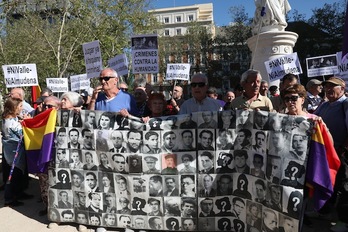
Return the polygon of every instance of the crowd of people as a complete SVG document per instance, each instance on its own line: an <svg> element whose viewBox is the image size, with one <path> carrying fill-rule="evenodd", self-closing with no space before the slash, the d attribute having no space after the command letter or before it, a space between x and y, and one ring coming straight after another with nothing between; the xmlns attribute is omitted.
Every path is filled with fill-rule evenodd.
<svg viewBox="0 0 348 232"><path fill-rule="evenodd" d="M324 122L331 134L335 149L342 159L342 165L336 180L335 194L316 215L322 216L336 209L341 223L337 223L333 231L344 231L340 228L348 229L348 219L345 213L348 201L347 176L347 164L345 156L348 144L348 119L347 115L348 105L345 94L345 82L337 77L332 77L323 82L316 79L309 80L306 87L298 83L298 76L289 73L283 77L279 86L280 94L271 93L268 88L268 83L262 79L260 72L256 70L247 70L241 77L240 85L233 89L226 91L222 97L214 86L209 87L208 78L203 74L194 74L191 79L190 86L191 98L186 98L182 87L178 85L174 86L170 99L166 99L163 93L154 91L152 87L142 78L136 79L133 84L133 93L130 92L127 83L120 81L116 71L110 68L100 71L99 84L90 94L81 94L74 92L63 93L60 98L55 97L49 89L45 88L35 103L35 109L25 101L25 91L21 88L13 88L4 103L2 127L3 159L2 165L5 196L5 206L17 207L23 204L22 200L34 197L24 192L28 185L28 174L23 141L23 130L21 124L22 119L34 117L48 109L53 108L62 110L61 127L56 139L59 148L60 136L68 132L63 130L68 118L64 116L64 110L74 112L72 126L87 128L82 132L82 136L86 141L83 148L74 139L80 131L69 130L70 141L66 146L76 152L76 162L69 163L59 156L61 168L75 168L80 165L81 169L92 170L97 168L93 163L92 155L85 154L87 162L84 166L80 161L78 149L94 149L93 144L87 142L92 129L113 128L112 121L107 112L118 112L124 117L135 117L145 123L156 117L186 114L188 121L179 129L194 128L224 128L219 130L219 140L218 145L224 150L239 147L238 149L253 149L262 153L264 148L259 146L266 137L264 133L255 134L255 140L259 141L255 145L247 144L243 138L252 136L248 131L248 111L242 112L245 116L240 115L241 121L231 125L230 109L254 110L259 115L257 125L261 130L266 124L261 118L271 118L271 113L275 112L291 115L303 116ZM50 173L38 173L42 200L45 205L39 215L47 215L49 178ZM269 182L278 181L256 167L263 164L262 157L254 156L254 169L247 171L264 178L270 178ZM197 143L197 149L209 151L211 145L204 142L212 139L211 132L203 129L199 135L201 143ZM183 169L206 174L203 181L208 184L213 180L210 174L211 165L198 170L188 165ZM232 189L216 189L201 189L200 195L204 197L210 197L220 191L232 193ZM204 121L200 126L190 119L190 114L208 110L202 116ZM226 140L230 132L227 128L238 128L236 141L233 145ZM81 109L89 110L88 119L83 123L78 115ZM211 120L212 112L222 111L221 122ZM182 138L191 139L187 146L192 146L192 132L188 131L182 131ZM108 111L100 117L99 122L95 123L96 115L93 110ZM172 135L168 134L168 143L163 146L169 146L170 150L183 149L169 143ZM101 141L95 145L101 151L108 145L107 141ZM149 144L146 148L149 155L157 149ZM178 170L173 170L169 164L165 172L179 174ZM225 168L222 163L219 172L228 173L228 162ZM147 141L159 136L155 133L148 133ZM266 223L268 211L264 211L264 222L258 221L260 225ZM113 135L116 149L117 138L121 137L115 131ZM98 168L110 168L105 160ZM181 157L188 164L192 161L192 157ZM147 157L146 162L155 162L156 157ZM249 205L250 211L258 211L257 206ZM200 204L209 205L211 201L207 198ZM152 200L149 204L156 208L157 200ZM268 123L274 129L283 125ZM290 154L297 158L303 154L295 152ZM193 221L187 220L187 227L193 227ZM212 159L210 153L206 152L207 162ZM137 157L134 157L134 170L136 170ZM101 197L97 194L91 194L90 198ZM105 175L105 182L111 181L109 177ZM252 214L247 220L256 220ZM60 192L60 198L64 199L64 192ZM158 173L155 168L148 173ZM283 152L281 146L276 153ZM220 155L228 158L229 153ZM176 180L168 178L168 183ZM209 210L200 212L210 214ZM120 166L120 173L125 170ZM57 149L57 157L61 153ZM114 156L115 160L122 158ZM14 162L13 171L10 169ZM280 135L276 139L281 139ZM109 189L109 185L104 188ZM69 212L64 213L69 216ZM236 165L235 169L240 168ZM169 149L165 147L160 149ZM336 204L337 208L333 209Z"/></svg>

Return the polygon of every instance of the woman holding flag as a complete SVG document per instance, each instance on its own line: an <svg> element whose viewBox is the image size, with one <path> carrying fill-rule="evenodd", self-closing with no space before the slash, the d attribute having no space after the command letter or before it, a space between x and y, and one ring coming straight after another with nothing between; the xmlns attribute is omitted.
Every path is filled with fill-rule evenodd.
<svg viewBox="0 0 348 232"><path fill-rule="evenodd" d="M2 133L3 155L4 158L3 163L3 177L4 181L8 180L5 184L5 206L9 206L14 207L22 205L24 203L17 200L24 195L25 182L23 184L24 176L24 172L26 168L26 163L24 146L23 139L23 129L20 121L18 117L22 111L23 105L22 100L15 98L9 97L6 101L4 105L4 110L2 116Z"/></svg>

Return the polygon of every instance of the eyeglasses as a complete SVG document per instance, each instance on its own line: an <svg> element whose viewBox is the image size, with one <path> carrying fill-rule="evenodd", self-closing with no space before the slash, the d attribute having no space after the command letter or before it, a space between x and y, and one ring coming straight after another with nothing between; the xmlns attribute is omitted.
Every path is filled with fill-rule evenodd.
<svg viewBox="0 0 348 232"><path fill-rule="evenodd" d="M128 92L128 88L120 88L120 90L125 91L123 92Z"/></svg>
<svg viewBox="0 0 348 232"><path fill-rule="evenodd" d="M197 87L197 86L200 87L200 88L205 86L207 84L204 82L195 82L197 83L192 83L190 84L192 88Z"/></svg>
<svg viewBox="0 0 348 232"><path fill-rule="evenodd" d="M56 107L56 106L48 104L43 104L43 108L52 108Z"/></svg>
<svg viewBox="0 0 348 232"><path fill-rule="evenodd" d="M103 77L99 77L99 81L102 82L103 80L107 82L108 81L112 78L116 78L114 77L109 76L105 76Z"/></svg>
<svg viewBox="0 0 348 232"><path fill-rule="evenodd" d="M298 100L299 96L291 96L289 97L284 97L284 101L286 102L290 102L290 101L294 102Z"/></svg>

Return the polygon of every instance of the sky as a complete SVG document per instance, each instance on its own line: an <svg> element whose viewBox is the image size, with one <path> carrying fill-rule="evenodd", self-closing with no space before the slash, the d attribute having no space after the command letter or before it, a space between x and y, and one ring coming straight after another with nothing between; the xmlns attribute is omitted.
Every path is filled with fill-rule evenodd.
<svg viewBox="0 0 348 232"><path fill-rule="evenodd" d="M229 8L232 6L244 6L249 18L254 18L255 7L254 0L153 0L153 8L164 8L169 7L190 5L206 3L213 3L214 21L217 26L221 26L228 25L231 20L231 14L229 14ZM305 14L307 19L312 16L312 9L317 8L322 8L325 3L331 4L335 2L339 2L339 0L288 0L290 5L292 9L295 9L301 14ZM290 17L294 11L292 10L288 13Z"/></svg>

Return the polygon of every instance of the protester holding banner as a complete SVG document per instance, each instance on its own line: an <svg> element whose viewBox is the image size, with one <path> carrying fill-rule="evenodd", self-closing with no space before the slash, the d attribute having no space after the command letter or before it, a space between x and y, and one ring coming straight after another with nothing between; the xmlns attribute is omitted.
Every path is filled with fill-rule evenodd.
<svg viewBox="0 0 348 232"><path fill-rule="evenodd" d="M341 222L332 227L330 231L346 231L348 227L347 209L348 207L348 191L346 187L348 182L347 169L347 159L348 151L347 153L348 123L348 102L347 98L344 94L346 85L345 86L345 81L337 77L332 77L322 83L328 101L321 104L314 113L322 118L326 124L332 135L335 149L341 160L341 166L336 178L335 189L335 193L332 199L333 202L337 196L337 208L336 208L338 217ZM332 209L330 209L330 204L326 204L320 211L321 214L328 215Z"/></svg>
<svg viewBox="0 0 348 232"><path fill-rule="evenodd" d="M91 101L90 100L89 110L100 110L114 112L118 112L123 109L126 109L130 114L134 115L138 115L138 112L134 98L129 94L123 91L120 91L117 86L119 78L115 70L109 68L105 68L107 69L102 70L100 74L99 80L101 85L98 86L94 89Z"/></svg>
<svg viewBox="0 0 348 232"><path fill-rule="evenodd" d="M23 205L23 202L17 201L24 193L25 184L24 181L25 180L24 175L26 167L26 163L24 147L23 136L23 130L20 122L18 117L22 111L23 104L22 99L15 98L9 97L5 102L4 107L4 111L2 117L2 133L3 155L2 168L3 166L3 178L5 185L5 206L9 206L14 207ZM14 167L10 167L14 164Z"/></svg>
<svg viewBox="0 0 348 232"><path fill-rule="evenodd" d="M172 94L172 98L167 101L166 114L169 115L176 115L179 111L181 106L185 100L183 98L183 90L181 86L175 86Z"/></svg>
<svg viewBox="0 0 348 232"><path fill-rule="evenodd" d="M207 96L208 84L208 78L203 74L199 73L192 76L191 82L190 87L191 85L192 95L193 97L185 101L182 105L178 113L179 114L189 114L194 112L207 111L220 111L222 108L220 104L217 100L210 98Z"/></svg>
<svg viewBox="0 0 348 232"><path fill-rule="evenodd" d="M232 109L236 108L241 109L257 109L267 111L273 111L273 106L270 99L266 96L262 96L259 92L262 79L261 73L257 70L250 69L243 73L240 83L243 87L244 91L242 95L235 98L232 102L231 107Z"/></svg>

